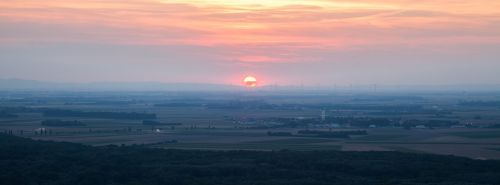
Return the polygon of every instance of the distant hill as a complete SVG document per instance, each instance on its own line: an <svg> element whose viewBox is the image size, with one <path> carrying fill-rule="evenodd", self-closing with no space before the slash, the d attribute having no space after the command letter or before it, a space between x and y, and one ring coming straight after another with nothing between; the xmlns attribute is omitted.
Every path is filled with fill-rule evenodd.
<svg viewBox="0 0 500 185"><path fill-rule="evenodd" d="M0 79L0 90L38 90L36 89L43 90L56 89L64 87L69 87L70 84L55 83L38 81L34 80L11 79L10 79Z"/></svg>
<svg viewBox="0 0 500 185"><path fill-rule="evenodd" d="M103 82L81 83L69 83L49 82L32 80L14 79L0 79L0 90L54 90L77 91L212 91L235 90L241 89L241 87L232 85L214 84L181 83L171 83L149 82Z"/></svg>

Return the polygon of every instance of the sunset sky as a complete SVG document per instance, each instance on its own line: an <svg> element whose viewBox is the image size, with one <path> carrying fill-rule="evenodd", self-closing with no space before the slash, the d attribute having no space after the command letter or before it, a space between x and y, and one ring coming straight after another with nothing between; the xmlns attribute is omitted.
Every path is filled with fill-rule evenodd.
<svg viewBox="0 0 500 185"><path fill-rule="evenodd" d="M311 0L141 0L1 0L0 5L0 78L16 78L68 82L125 81L181 82L238 84L245 75L254 75L264 84L281 84L285 85L302 84L322 85L343 84L399 84L403 85L424 84L500 84L500 0L359 0L355 1Z"/></svg>

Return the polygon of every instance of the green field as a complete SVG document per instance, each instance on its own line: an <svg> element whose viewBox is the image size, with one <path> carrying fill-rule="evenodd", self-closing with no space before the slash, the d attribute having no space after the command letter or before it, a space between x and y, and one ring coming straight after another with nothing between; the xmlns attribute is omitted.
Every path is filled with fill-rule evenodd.
<svg viewBox="0 0 500 185"><path fill-rule="evenodd" d="M458 132L452 133L450 134L455 136L469 138L476 139L481 139L496 138L500 138L500 131L478 131L474 132Z"/></svg>
<svg viewBox="0 0 500 185"><path fill-rule="evenodd" d="M457 106L457 102L461 101L461 96L455 94L441 95L423 94L418 96L423 98L416 100L381 98L377 96L353 95L295 95L280 94L267 96L255 94L246 96L240 95L202 94L188 95L162 93L142 94L144 93L115 95L92 93L81 95L74 95L70 93L37 96L20 94L19 97L28 96L24 99L0 99L0 108L8 110L13 107L16 118L0 118L0 132L10 132L15 135L43 140L66 141L100 146L105 145L145 145L157 148L169 148L207 150L332 150L353 151L394 151L441 154L463 156L473 158L500 159L500 135L500 129L488 128L482 126L497 123L500 119L500 114L496 109L481 107L469 107ZM381 118L390 119L397 123L409 120L429 120L456 121L460 123L474 123L475 128L453 128L447 127L420 129L406 129L390 125L379 128L355 127L330 128L324 125L307 124L296 127L276 127L276 121L265 119L274 118L296 120L318 118L325 104L342 107L329 109L326 117ZM153 113L157 116L156 121L163 123L182 123L177 126L159 126L144 125L141 119L118 119L70 116L66 117L46 117L40 109L67 109L83 111L95 111ZM325 132L366 130L368 135L354 135L349 138L325 138L300 135L297 131L305 129L317 130ZM268 102L273 108L255 108L253 104L243 108L211 108L206 104L230 101L239 105L243 102ZM68 121L76 120L86 125L71 127L46 127L41 125L42 120L57 119ZM196 103L200 106L188 107L157 107L156 103L170 101ZM93 104L104 99L120 101L129 101L132 103L123 105ZM269 136L267 132L283 132L293 134L290 136ZM410 111L397 112L408 107L422 106L414 113ZM490 94L477 94L476 98L490 99ZM42 135L35 132L43 128L51 132ZM385 109L390 109L383 114L371 114ZM361 101L364 98L376 100Z"/></svg>

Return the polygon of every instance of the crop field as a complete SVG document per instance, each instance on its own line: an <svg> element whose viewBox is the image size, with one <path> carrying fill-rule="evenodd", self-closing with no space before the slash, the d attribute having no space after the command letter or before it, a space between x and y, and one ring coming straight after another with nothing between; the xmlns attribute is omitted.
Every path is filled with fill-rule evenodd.
<svg viewBox="0 0 500 185"><path fill-rule="evenodd" d="M461 106L460 102L468 101L479 102L491 100L492 94L469 95L465 98L459 94L450 94L446 96L437 94L403 95L332 95L326 94L302 96L281 94L277 100L276 95L256 94L244 95L190 95L190 98L168 94L123 94L119 96L96 93L85 96L68 93L58 93L38 96L34 95L18 95L14 98L0 98L0 110L4 115L0 120L0 132L42 140L67 141L99 146L106 145L147 145L154 148L165 148L207 150L325 150L360 151L396 151L418 153L430 153L462 156L481 159L500 159L500 123L500 108L493 106ZM45 112L48 110L72 110L77 112L70 115L54 116ZM352 135L342 136L327 134L353 131L365 131L360 135ZM155 119L137 118L133 117L119 118L135 112L139 116L155 115ZM300 134L305 130L313 130L320 135ZM57 126L42 125L43 121L55 121ZM325 118L321 118L321 111L325 111Z"/></svg>

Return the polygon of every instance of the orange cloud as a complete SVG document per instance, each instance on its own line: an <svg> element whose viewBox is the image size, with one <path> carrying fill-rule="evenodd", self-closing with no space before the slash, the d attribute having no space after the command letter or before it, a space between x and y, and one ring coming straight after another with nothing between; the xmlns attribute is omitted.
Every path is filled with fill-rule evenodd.
<svg viewBox="0 0 500 185"><path fill-rule="evenodd" d="M162 45L190 45L231 48L228 53L243 53L235 58L243 62L268 62L291 61L286 58L294 55L304 48L316 48L324 50L334 50L383 45L401 45L407 43L415 45L431 45L451 43L498 43L500 36L500 2L488 0L424 0L417 3L409 0L362 0L358 1L300 0L284 0L280 1L262 0L128 0L121 1L103 0L57 0L49 1L27 0L0 1L0 27L7 28L0 32L0 42L6 43L39 41L48 42L97 42L123 44ZM252 55L245 54L240 51L250 50ZM279 53L284 56L270 57L274 53ZM445 43L439 42L443 40L450 41Z"/></svg>
<svg viewBox="0 0 500 185"><path fill-rule="evenodd" d="M265 56L241 56L236 59L241 62L258 63L264 62L265 63L277 63L286 62L286 59L273 57Z"/></svg>

